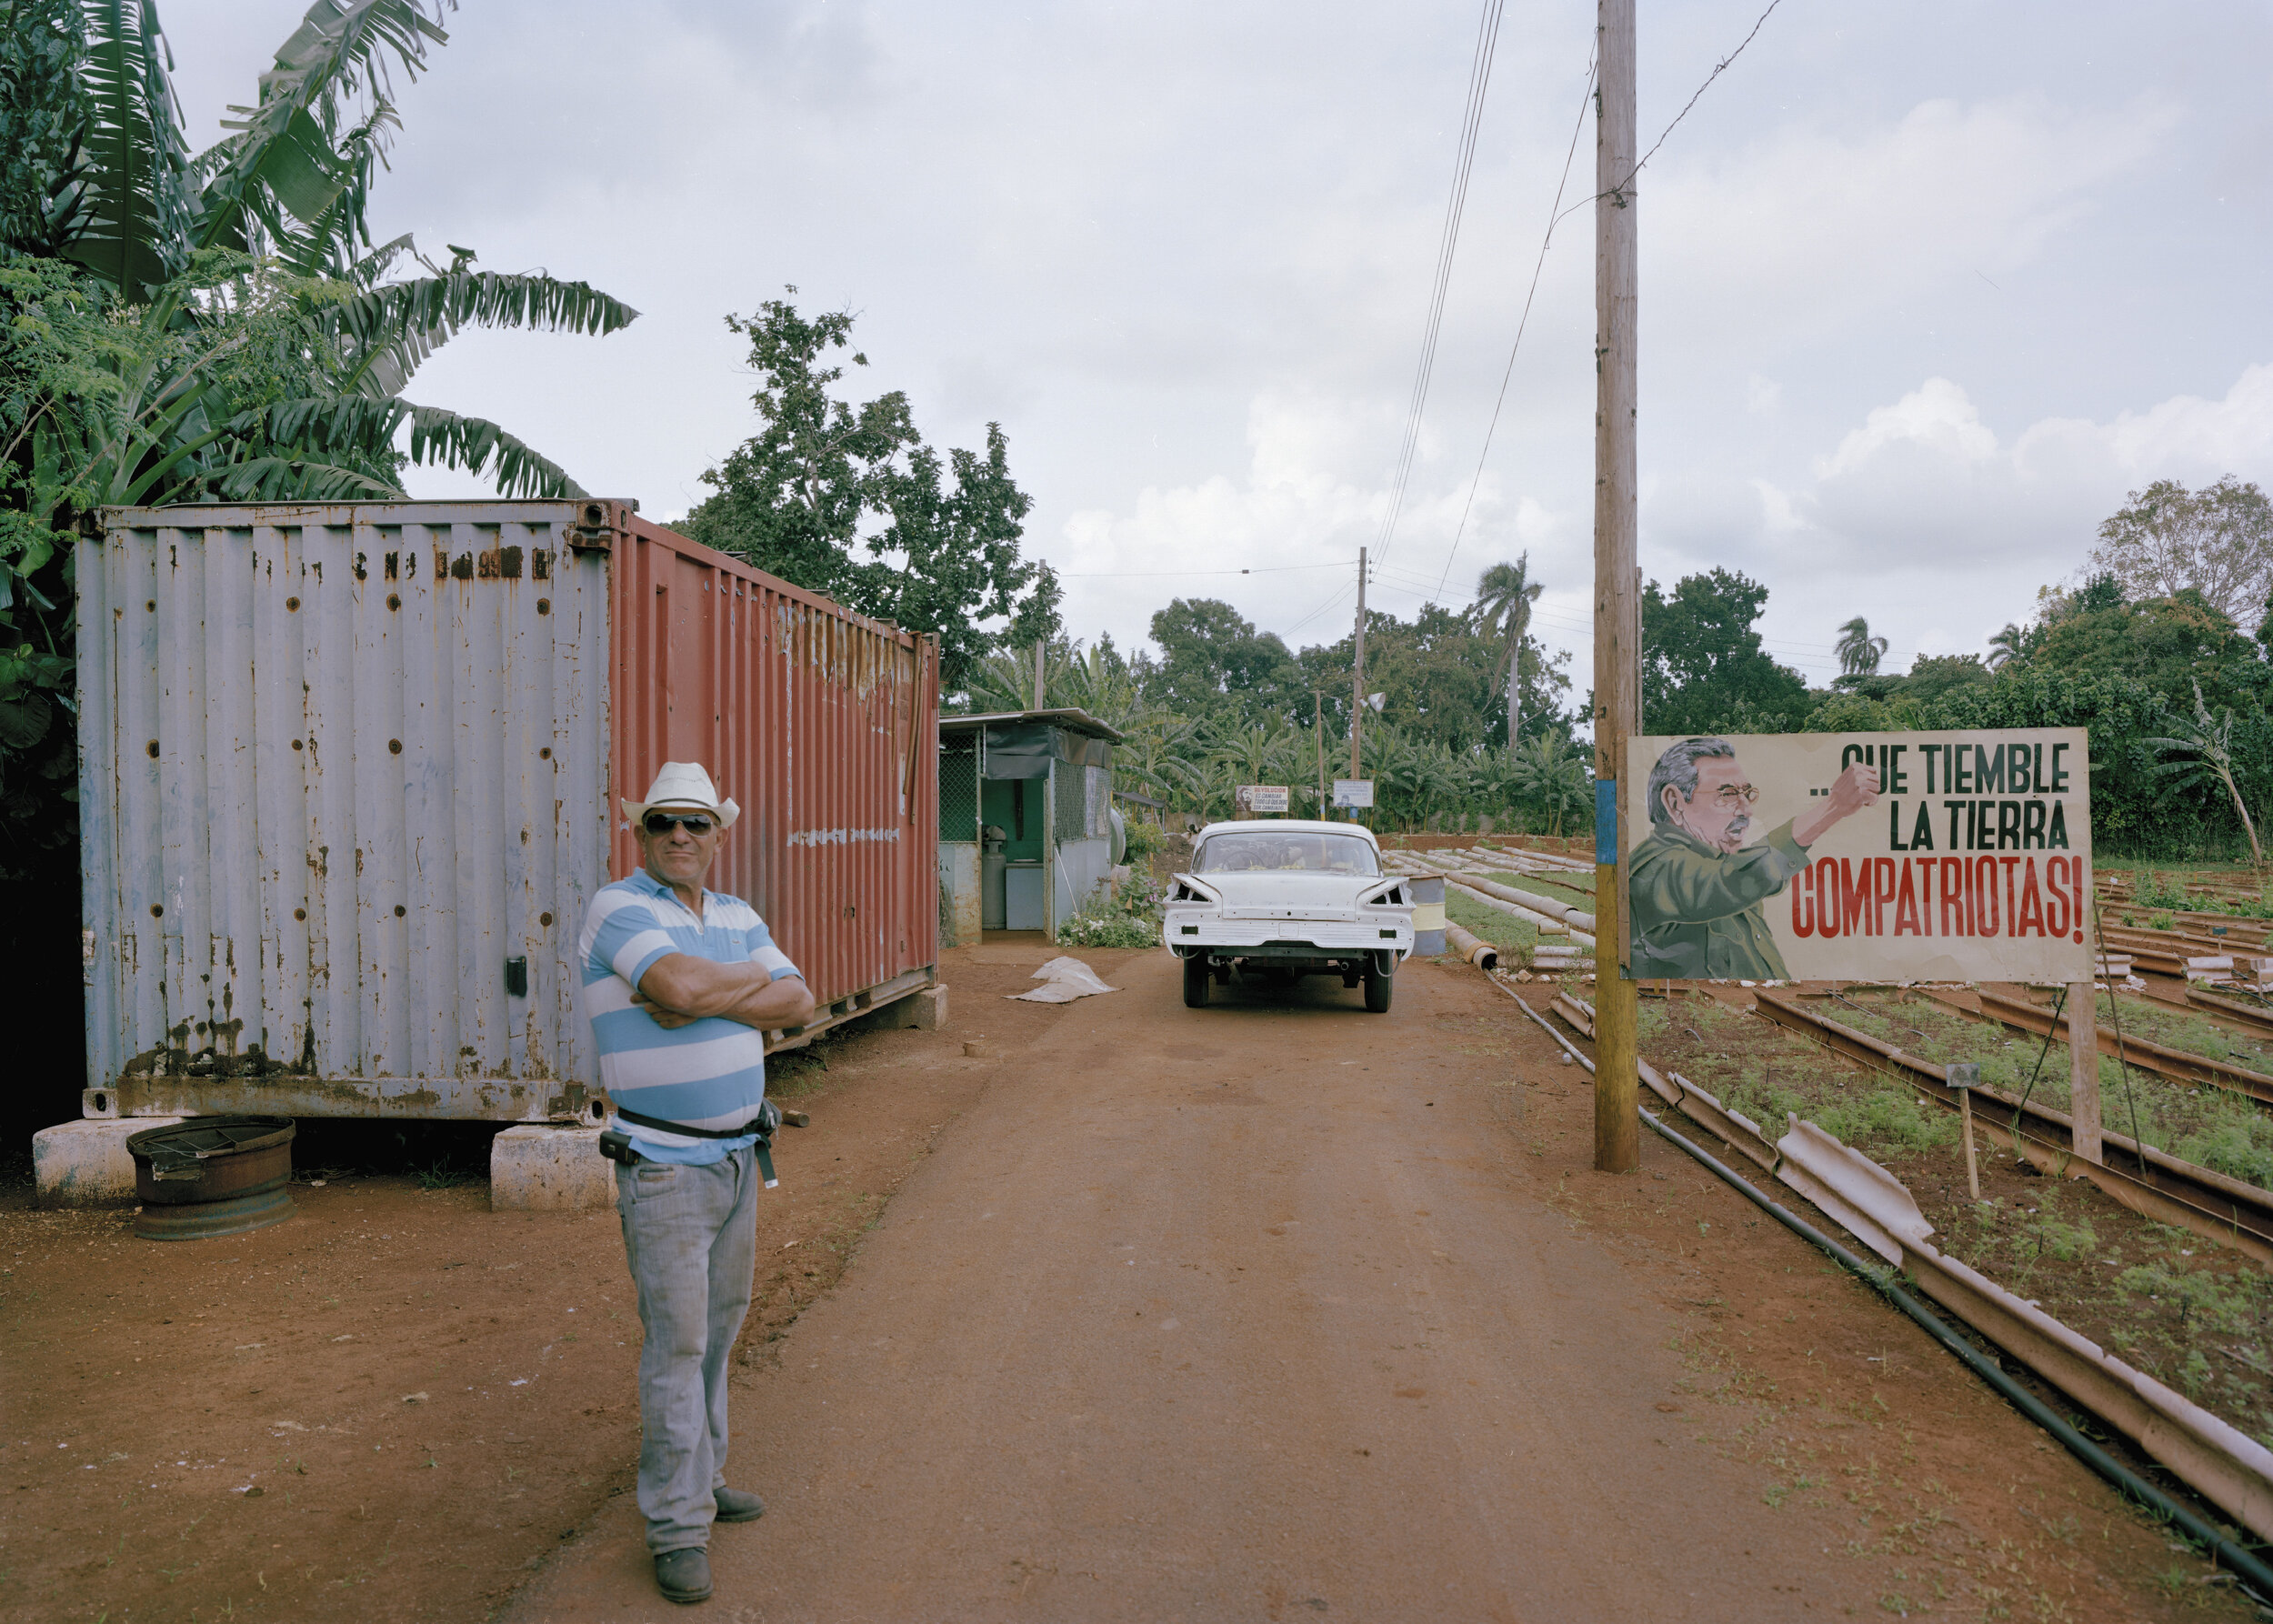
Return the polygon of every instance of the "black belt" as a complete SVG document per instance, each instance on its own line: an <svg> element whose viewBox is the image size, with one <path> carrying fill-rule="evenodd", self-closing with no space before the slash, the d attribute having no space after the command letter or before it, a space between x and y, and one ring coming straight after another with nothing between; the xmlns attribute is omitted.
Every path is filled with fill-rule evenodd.
<svg viewBox="0 0 2273 1624"><path fill-rule="evenodd" d="M769 1152L773 1133L780 1119L779 1108L768 1100L761 1102L758 1113L745 1125L733 1129L716 1130L692 1127L636 1113L617 1105L614 1107L615 1115L624 1120L657 1130L700 1138L728 1139L755 1135L756 1158L766 1188L774 1188L777 1181Z"/></svg>
<svg viewBox="0 0 2273 1624"><path fill-rule="evenodd" d="M614 1107L615 1115L639 1126L698 1138L729 1139L756 1133L761 1138L770 1138L772 1124L767 1119L770 1114L762 1102L759 1113L746 1125L730 1129L717 1130L698 1128L646 1116L617 1105Z"/></svg>

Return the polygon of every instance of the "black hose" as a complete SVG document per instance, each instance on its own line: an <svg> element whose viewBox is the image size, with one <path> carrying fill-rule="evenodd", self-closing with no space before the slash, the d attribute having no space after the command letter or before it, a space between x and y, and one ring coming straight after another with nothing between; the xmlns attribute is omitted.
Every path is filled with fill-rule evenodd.
<svg viewBox="0 0 2273 1624"><path fill-rule="evenodd" d="M1890 1270L1872 1265L1769 1198L1722 1161L1667 1126L1652 1112L1642 1109L1638 1117L1657 1134L1696 1159L1790 1230L1818 1248L1887 1297L1944 1348L2127 1498L2178 1528L2230 1571L2261 1601L2273 1605L2273 1568L2118 1461L1967 1341L1893 1280ZM1595 1066L1517 997L1517 1004L1570 1054L1591 1072Z"/></svg>

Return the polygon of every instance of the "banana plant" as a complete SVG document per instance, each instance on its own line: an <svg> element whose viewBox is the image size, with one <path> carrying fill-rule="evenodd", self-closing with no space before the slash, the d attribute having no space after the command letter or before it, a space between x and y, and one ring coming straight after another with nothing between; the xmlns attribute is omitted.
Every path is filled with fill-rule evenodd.
<svg viewBox="0 0 2273 1624"><path fill-rule="evenodd" d="M78 227L59 251L110 286L130 317L134 336L111 357L115 384L75 429L60 416L46 429L43 514L93 506L204 499L317 500L400 496L402 463L439 464L490 476L506 496L581 496L567 473L491 421L402 400L399 392L424 360L465 327L515 327L605 335L636 318L637 311L580 281L475 271L473 251L455 247L446 268L422 258L407 236L374 247L364 219L372 181L397 119L389 97L394 75L414 79L447 36L418 0L315 0L219 144L190 156L170 80L170 55L150 0L87 0L85 83L95 109L67 211ZM246 356L282 329L298 363L245 389ZM426 274L388 279L406 256Z"/></svg>
<svg viewBox="0 0 2273 1624"><path fill-rule="evenodd" d="M2155 771L2169 779L2175 787L2188 788L2213 778L2224 787L2241 822L2251 848L2253 866L2262 869L2265 860L2256 827L2236 778L2231 740L2235 718L2230 708L2215 717L2203 698L2198 679L2193 681L2194 715L2180 719L2177 737L2148 737L2142 742L2172 758L2158 763Z"/></svg>

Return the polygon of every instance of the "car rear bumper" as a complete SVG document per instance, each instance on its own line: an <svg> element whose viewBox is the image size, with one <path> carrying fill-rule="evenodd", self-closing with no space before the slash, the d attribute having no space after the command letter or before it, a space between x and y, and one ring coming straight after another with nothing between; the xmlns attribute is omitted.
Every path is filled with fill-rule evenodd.
<svg viewBox="0 0 2273 1624"><path fill-rule="evenodd" d="M1367 952L1392 951L1403 956L1412 952L1413 932L1409 919L1388 914L1357 921L1306 921L1284 918L1251 921L1170 914L1164 923L1163 941L1181 953L1197 950L1247 957L1347 957Z"/></svg>

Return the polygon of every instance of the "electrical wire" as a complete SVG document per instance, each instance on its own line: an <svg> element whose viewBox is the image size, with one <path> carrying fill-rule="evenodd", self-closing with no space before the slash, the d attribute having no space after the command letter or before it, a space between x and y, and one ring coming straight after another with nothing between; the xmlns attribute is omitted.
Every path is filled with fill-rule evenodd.
<svg viewBox="0 0 2273 1624"><path fill-rule="evenodd" d="M1463 124L1456 155L1456 165L1424 328L1424 337L1387 507L1374 551L1385 558L1394 536L1417 452L1420 428L1432 378L1448 286L1465 208L1465 204L1505 0L1484 0L1471 70Z"/></svg>
<svg viewBox="0 0 2273 1624"><path fill-rule="evenodd" d="M1713 69L1650 148L1610 192L1598 192L1565 208L1560 206L1575 156L1577 141L1583 128L1587 103L1593 96L1599 62L1590 57L1587 87L1565 165L1507 362L1471 484L1437 588L1441 592L1457 556L1502 409L1509 382L1556 226L1572 212L1607 196L1624 195L1639 172L1656 154L1715 80L1737 59L1756 37L1781 0L1772 0L1743 40Z"/></svg>
<svg viewBox="0 0 2273 1624"><path fill-rule="evenodd" d="M1240 567L1234 569L1120 571L1111 572L1060 572L1058 579L1123 578L1162 576L1240 576L1333 568L1347 568L1355 566L1356 558L1293 566Z"/></svg>
<svg viewBox="0 0 2273 1624"><path fill-rule="evenodd" d="M1444 589L1467 523L1526 330L1562 205L1588 103L1593 96L1599 60L1590 55L1585 86L1564 165L1514 338L1462 514L1437 586L1439 593Z"/></svg>
<svg viewBox="0 0 2273 1624"><path fill-rule="evenodd" d="M1287 628L1281 636L1287 638L1352 595L1357 588L1354 581L1338 588L1333 596Z"/></svg>
<svg viewBox="0 0 2273 1624"><path fill-rule="evenodd" d="M1771 1L1737 46L1717 64L1649 149L1615 186L1580 200L1564 211L1565 215L1607 197L1625 197L1639 172L1663 145L1673 131L1688 115L1705 92L1752 42L1781 0Z"/></svg>

